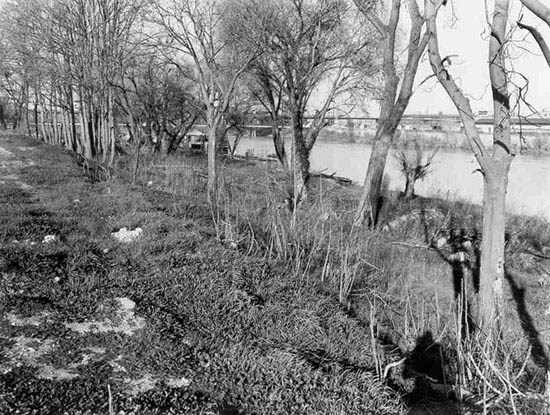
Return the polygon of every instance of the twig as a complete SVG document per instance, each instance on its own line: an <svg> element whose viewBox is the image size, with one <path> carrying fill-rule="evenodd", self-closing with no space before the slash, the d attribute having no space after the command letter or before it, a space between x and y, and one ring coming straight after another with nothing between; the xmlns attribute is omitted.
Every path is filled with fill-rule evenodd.
<svg viewBox="0 0 550 415"><path fill-rule="evenodd" d="M550 256L545 255L536 253L529 250L524 250L520 253L525 253L538 258L545 259L549 259L550 261Z"/></svg>
<svg viewBox="0 0 550 415"><path fill-rule="evenodd" d="M523 372L525 369L531 354L532 347L530 346L529 345L525 360L524 361L518 373L515 377L514 380L516 380L520 378L523 373Z"/></svg>
<svg viewBox="0 0 550 415"><path fill-rule="evenodd" d="M524 398L525 394L523 392L519 391L516 387L511 384L510 380L503 375L494 365L490 358L489 358L483 349L481 350L483 354L485 359L491 368L504 384L506 386L513 389L517 393Z"/></svg>
<svg viewBox="0 0 550 415"><path fill-rule="evenodd" d="M403 358L397 361L390 363L384 367L383 377L384 381L389 373L389 371L393 368L399 366L405 362L406 361L406 357Z"/></svg>
<svg viewBox="0 0 550 415"><path fill-rule="evenodd" d="M398 241L394 241L396 242L391 242L390 245L395 245L408 247L413 248L424 249L431 250L435 250L433 247L426 245L412 244L404 242Z"/></svg>
<svg viewBox="0 0 550 415"><path fill-rule="evenodd" d="M466 353L466 357L468 357L470 361L476 370L476 371L486 386L487 386L497 394L497 396L501 396L505 394L505 392L501 392L492 385L485 377L480 369L475 362L475 361L471 353Z"/></svg>
<svg viewBox="0 0 550 415"><path fill-rule="evenodd" d="M108 391L108 399L109 411L109 415L114 415L113 404L112 394L110 386L110 384L107 385Z"/></svg>

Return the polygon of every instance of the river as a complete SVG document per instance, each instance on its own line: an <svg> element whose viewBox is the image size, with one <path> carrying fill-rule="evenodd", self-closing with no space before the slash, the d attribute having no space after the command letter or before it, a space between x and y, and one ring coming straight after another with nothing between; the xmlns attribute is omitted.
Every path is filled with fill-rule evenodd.
<svg viewBox="0 0 550 415"><path fill-rule="evenodd" d="M469 151L440 149L432 162L431 173L423 180L416 183L416 193L423 196L437 196L452 200L459 199L480 204L482 199L482 175L476 171L478 165L473 155ZM550 156L517 155L512 164L509 180L507 199L507 210L512 213L539 216L550 220ZM357 144L326 142L319 142L314 146L311 156L311 170L347 177L359 184L363 181L372 146L365 144ZM257 156L263 157L274 153L272 141L267 138L242 138L236 153L243 155L250 149ZM404 190L404 180L395 157L395 151L391 151L385 173L390 178L390 190ZM289 152L290 141L287 140L286 144Z"/></svg>

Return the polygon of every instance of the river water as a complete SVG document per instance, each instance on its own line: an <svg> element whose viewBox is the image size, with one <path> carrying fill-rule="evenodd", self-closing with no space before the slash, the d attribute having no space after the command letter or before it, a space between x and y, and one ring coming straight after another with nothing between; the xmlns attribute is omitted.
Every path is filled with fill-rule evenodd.
<svg viewBox="0 0 550 415"><path fill-rule="evenodd" d="M431 174L422 181L418 181L415 188L417 194L424 196L437 196L453 200L460 199L479 204L482 199L482 175L476 171L478 165L472 153L467 151L440 149L432 162ZM539 216L550 220L550 156L517 155L512 163L507 194L507 210L512 213ZM357 144L326 142L318 142L314 147L311 156L311 170L347 177L358 183L363 182L372 146L365 144ZM272 141L267 138L242 138L236 153L243 155L250 149L257 156L264 157L274 153ZM404 181L395 157L395 151L391 151L385 173L390 180L390 190L404 190ZM286 144L289 152L290 143L288 139Z"/></svg>

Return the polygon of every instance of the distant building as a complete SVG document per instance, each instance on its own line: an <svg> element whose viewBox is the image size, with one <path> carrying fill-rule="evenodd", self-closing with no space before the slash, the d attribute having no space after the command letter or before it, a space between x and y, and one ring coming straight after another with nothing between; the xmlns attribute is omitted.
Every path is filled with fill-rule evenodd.
<svg viewBox="0 0 550 415"><path fill-rule="evenodd" d="M433 114L407 114L402 119L398 131L398 139L405 140L415 137L435 144L440 143L460 147L468 147L462 123L459 115ZM517 146L535 148L550 148L550 118L540 117L515 117L511 119L512 145ZM370 117L343 117L335 120L332 129L341 132L345 131L360 135L365 134L373 136L376 131L377 119ZM486 111L479 111L476 117L476 126L483 142L487 144L491 144L494 125L493 115Z"/></svg>

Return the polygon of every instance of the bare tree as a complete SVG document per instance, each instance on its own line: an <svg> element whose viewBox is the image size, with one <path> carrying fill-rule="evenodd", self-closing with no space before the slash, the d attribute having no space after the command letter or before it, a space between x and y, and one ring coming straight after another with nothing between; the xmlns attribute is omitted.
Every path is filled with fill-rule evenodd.
<svg viewBox="0 0 550 415"><path fill-rule="evenodd" d="M406 181L403 195L404 199L412 199L414 196L415 189L414 189L416 181L424 179L430 172L430 166L437 152L437 149L426 154L418 141L415 141L413 149L407 148L400 149L397 153L396 157Z"/></svg>
<svg viewBox="0 0 550 415"><path fill-rule="evenodd" d="M480 326L490 332L500 317L503 298L505 225L505 202L509 171L513 156L510 149L510 108L505 59L506 41L506 27L510 0L495 0L491 28L491 35L489 43L489 67L494 109L494 129L492 149L487 149L481 141L475 125L475 120L469 101L457 85L446 67L439 51L436 20L437 12L444 1L425 0L425 10L429 31L429 56L433 72L455 105L461 118L470 147L476 158L483 176L484 185L483 196L483 220L480 274L479 304L480 308L477 322Z"/></svg>
<svg viewBox="0 0 550 415"><path fill-rule="evenodd" d="M550 27L550 8L548 5L544 4L537 0L520 0L523 5L534 14L543 21ZM535 27L525 24L518 20L518 25L520 28L528 30L533 37L537 43L549 67L550 67L550 49L547 43L540 32Z"/></svg>
<svg viewBox="0 0 550 415"><path fill-rule="evenodd" d="M407 60L400 78L395 50L398 44L397 31L399 24L402 5L402 0L392 0L387 23L384 23L376 13L374 5L370 0L354 0L359 9L377 30L382 37L383 51L383 61L382 68L384 80L383 90L380 102L380 112L372 149L364 182L362 194L356 213L354 222L356 226L361 225L367 218L371 225L375 225L377 221L381 191L382 180L389 150L396 130L408 105L410 99L413 93L414 82L419 62L428 42L428 31L423 29L425 21L421 15L416 0L406 0L410 22L410 26L407 50Z"/></svg>
<svg viewBox="0 0 550 415"><path fill-rule="evenodd" d="M224 117L230 105L238 80L258 54L258 50L240 50L234 39L235 34L228 33L226 23L232 12L232 1L212 0L172 0L155 2L156 13L155 20L164 33L162 41L170 48L169 58L176 67L182 69L190 60L194 69L193 78L198 86L200 98L205 108L208 133L208 180L207 189L209 202L212 207L216 207L218 188L217 156L218 136L225 123Z"/></svg>
<svg viewBox="0 0 550 415"><path fill-rule="evenodd" d="M20 95L19 112L28 114L27 108L32 107L34 129L28 131L37 138L53 143L62 143L89 158L96 157L103 162L113 163L115 148L115 107L112 83L119 77L127 56L132 53L131 42L134 32L133 25L139 21L143 4L143 0L61 0L50 2L15 0L4 8L5 30L10 33L10 46L17 54L12 70L7 72L3 85L19 85Z"/></svg>
<svg viewBox="0 0 550 415"><path fill-rule="evenodd" d="M254 19L250 19L252 37L247 38L247 43L261 48L265 54L250 67L249 75L255 82L254 90L258 99L267 111L271 119L272 131L277 156L284 164L286 157L280 134L281 116L285 111L290 119L292 135L293 185L292 199L297 203L307 197L310 171L310 153L321 131L327 124L327 115L339 96L345 94L357 84L367 68L372 66L370 55L374 41L373 37L361 36L366 28L357 26L356 18L347 0L285 0L278 2L263 0L251 0ZM317 96L317 105L313 106L312 97L320 87L326 92ZM261 17L263 26L256 23Z"/></svg>
<svg viewBox="0 0 550 415"><path fill-rule="evenodd" d="M266 54L254 62L249 71L250 75L249 87L252 94L261 105L268 113L270 122L272 139L274 146L276 156L285 171L288 169L288 161L283 138L281 131L284 123L283 114L284 105L283 98L285 84L282 75L272 67L269 55Z"/></svg>

